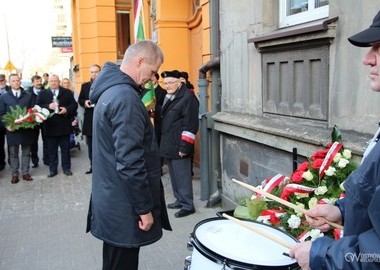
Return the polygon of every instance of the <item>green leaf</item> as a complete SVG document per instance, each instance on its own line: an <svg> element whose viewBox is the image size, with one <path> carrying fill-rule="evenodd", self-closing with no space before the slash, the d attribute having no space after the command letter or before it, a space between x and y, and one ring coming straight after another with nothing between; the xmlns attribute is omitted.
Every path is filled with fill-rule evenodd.
<svg viewBox="0 0 380 270"><path fill-rule="evenodd" d="M339 129L336 125L334 125L331 135L332 142L337 142L335 141L342 143L342 138L341 133Z"/></svg>

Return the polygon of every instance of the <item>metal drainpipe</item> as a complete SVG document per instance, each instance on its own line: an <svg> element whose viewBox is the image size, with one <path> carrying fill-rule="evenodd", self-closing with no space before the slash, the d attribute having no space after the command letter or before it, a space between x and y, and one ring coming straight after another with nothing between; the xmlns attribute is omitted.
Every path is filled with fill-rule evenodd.
<svg viewBox="0 0 380 270"><path fill-rule="evenodd" d="M200 117L201 147L201 171L201 200L208 200L207 206L209 207L220 201L220 193L217 186L217 181L220 176L219 174L220 170L219 141L219 133L213 129L213 123L211 116L220 111L220 74L219 69L220 65L219 50L219 0L210 0L211 36L211 53L213 58L205 64L199 69L199 77L198 82L200 102L199 119ZM211 75L212 84L211 95L211 112L208 112L207 108L208 100L207 90L209 82L206 78L206 74L209 70L213 71Z"/></svg>

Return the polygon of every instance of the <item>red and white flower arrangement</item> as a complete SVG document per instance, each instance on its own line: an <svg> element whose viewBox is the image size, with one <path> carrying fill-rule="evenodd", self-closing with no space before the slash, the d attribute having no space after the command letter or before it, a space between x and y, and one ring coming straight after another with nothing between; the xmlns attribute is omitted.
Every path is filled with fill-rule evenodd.
<svg viewBox="0 0 380 270"><path fill-rule="evenodd" d="M305 209L310 209L314 207L318 204L333 204L340 198L344 197L343 181L356 169L357 165L352 159L351 151L344 148L342 143L336 141L328 144L326 148L315 153L307 161L300 164L298 168L288 177L279 174L271 178L266 179L258 187L270 193ZM319 231L310 227L302 213L265 198L258 194L254 194L251 198L246 200L244 206L241 205L236 208L234 213L235 217L246 218L252 219L266 223L284 230L301 241L312 240L327 234L338 239L342 233L339 229L324 234Z"/></svg>
<svg viewBox="0 0 380 270"><path fill-rule="evenodd" d="M4 124L8 129L12 131L16 131L20 129L28 129L33 128L38 125L45 121L49 116L50 118L50 113L48 109L42 108L36 104L33 108L22 107L17 104L15 107L11 107L10 111L5 114L2 119Z"/></svg>

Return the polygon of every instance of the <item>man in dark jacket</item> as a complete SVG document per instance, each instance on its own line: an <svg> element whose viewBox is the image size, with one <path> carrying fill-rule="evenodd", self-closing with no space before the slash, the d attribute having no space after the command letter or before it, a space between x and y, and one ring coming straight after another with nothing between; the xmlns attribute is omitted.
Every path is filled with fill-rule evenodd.
<svg viewBox="0 0 380 270"><path fill-rule="evenodd" d="M70 145L70 135L72 132L72 119L76 114L78 105L74 98L71 90L60 87L60 81L58 76L53 74L49 76L49 82L50 88L45 90L40 93L37 99L37 105L50 110L54 115L48 118L44 123L46 138L48 143L49 159L49 172L48 177L54 177L58 172L58 146L60 147L61 153L61 162L63 173L68 176L72 175L71 168Z"/></svg>
<svg viewBox="0 0 380 270"><path fill-rule="evenodd" d="M161 156L165 159L168 165L173 191L176 201L167 205L170 209L180 209L174 216L178 218L187 216L195 212L193 197L191 166L191 158L193 154L194 148L195 137L198 130L198 124L199 102L195 96L180 79L182 75L178 70L162 72L163 84L167 92L163 105L161 114L162 120L160 152Z"/></svg>
<svg viewBox="0 0 380 270"><path fill-rule="evenodd" d="M10 161L10 165L12 172L12 176L11 183L14 184L19 182L19 151L20 145L22 150L21 159L21 171L24 180L28 181L32 181L33 179L29 173L30 155L31 144L33 143L34 129L25 129L13 130L9 127L5 125L7 124L2 121L2 125L6 130L7 143L9 148ZM1 120L5 114L11 110L11 107L15 108L18 104L21 108L29 108L33 107L33 102L32 95L21 88L21 82L20 77L16 74L9 75L10 89L6 94L0 96L0 116Z"/></svg>
<svg viewBox="0 0 380 270"><path fill-rule="evenodd" d="M5 156L6 158L5 151L5 143L6 129L1 124L0 126L0 171L4 169L6 165ZM6 77L4 74L0 74L0 97L6 93L10 90L10 88L6 83Z"/></svg>
<svg viewBox="0 0 380 270"><path fill-rule="evenodd" d="M43 143L43 161L45 165L48 165L48 147L46 141L46 137L44 133L43 124L39 125L34 128L35 134L34 142L31 146L31 158L33 166L31 167L35 168L38 167L39 160L38 153L39 135L41 130L41 134ZM40 91L45 90L42 85L42 80L41 76L37 75L34 75L31 80L32 82L32 86L26 91L28 92L32 95L33 99L33 105L35 105L37 101L37 98L40 92Z"/></svg>
<svg viewBox="0 0 380 270"><path fill-rule="evenodd" d="M94 109L93 144L97 146L93 150L93 163L92 192L88 218L87 231L91 231L93 235L103 241L103 270L114 269L138 270L138 258L140 247L156 242L162 237L162 228L171 229L166 211L163 187L161 182L159 153L153 127L141 98L141 86L148 82L157 71L163 61L163 55L159 47L153 42L146 40L131 45L126 51L120 68L112 63L106 63L98 77L93 83L90 93L90 102L96 105Z"/></svg>
<svg viewBox="0 0 380 270"><path fill-rule="evenodd" d="M307 218L312 227L325 231L330 230L330 225L317 217L322 217L328 220L342 224L344 221L344 236L340 239L335 241L327 237L321 237L312 242L308 241L297 245L290 250L290 255L295 258L303 269L380 269L380 158L380 127L365 151L361 165L348 177L344 184L346 195L344 199L338 200L336 206L330 205L321 205L308 211ZM354 45L360 47L371 47L363 59L363 63L371 68L370 75L372 91L380 92L380 10L375 17L371 26L367 29L347 39Z"/></svg>
<svg viewBox="0 0 380 270"><path fill-rule="evenodd" d="M94 64L90 66L90 71L91 77L90 81L82 84L81 89L78 100L79 105L84 108L84 114L82 130L82 134L86 136L86 141L88 148L88 155L90 162L90 169L84 173L87 174L92 174L92 142L93 120L93 109L95 105L90 103L89 97L90 89L93 82L96 79L100 72L101 68L98 64Z"/></svg>

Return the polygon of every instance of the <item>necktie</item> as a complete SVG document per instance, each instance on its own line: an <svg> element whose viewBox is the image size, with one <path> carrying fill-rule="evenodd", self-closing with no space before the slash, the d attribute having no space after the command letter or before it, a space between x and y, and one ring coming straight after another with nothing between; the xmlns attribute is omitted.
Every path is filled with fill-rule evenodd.
<svg viewBox="0 0 380 270"><path fill-rule="evenodd" d="M17 98L19 97L19 93L17 92L15 92L16 99Z"/></svg>

